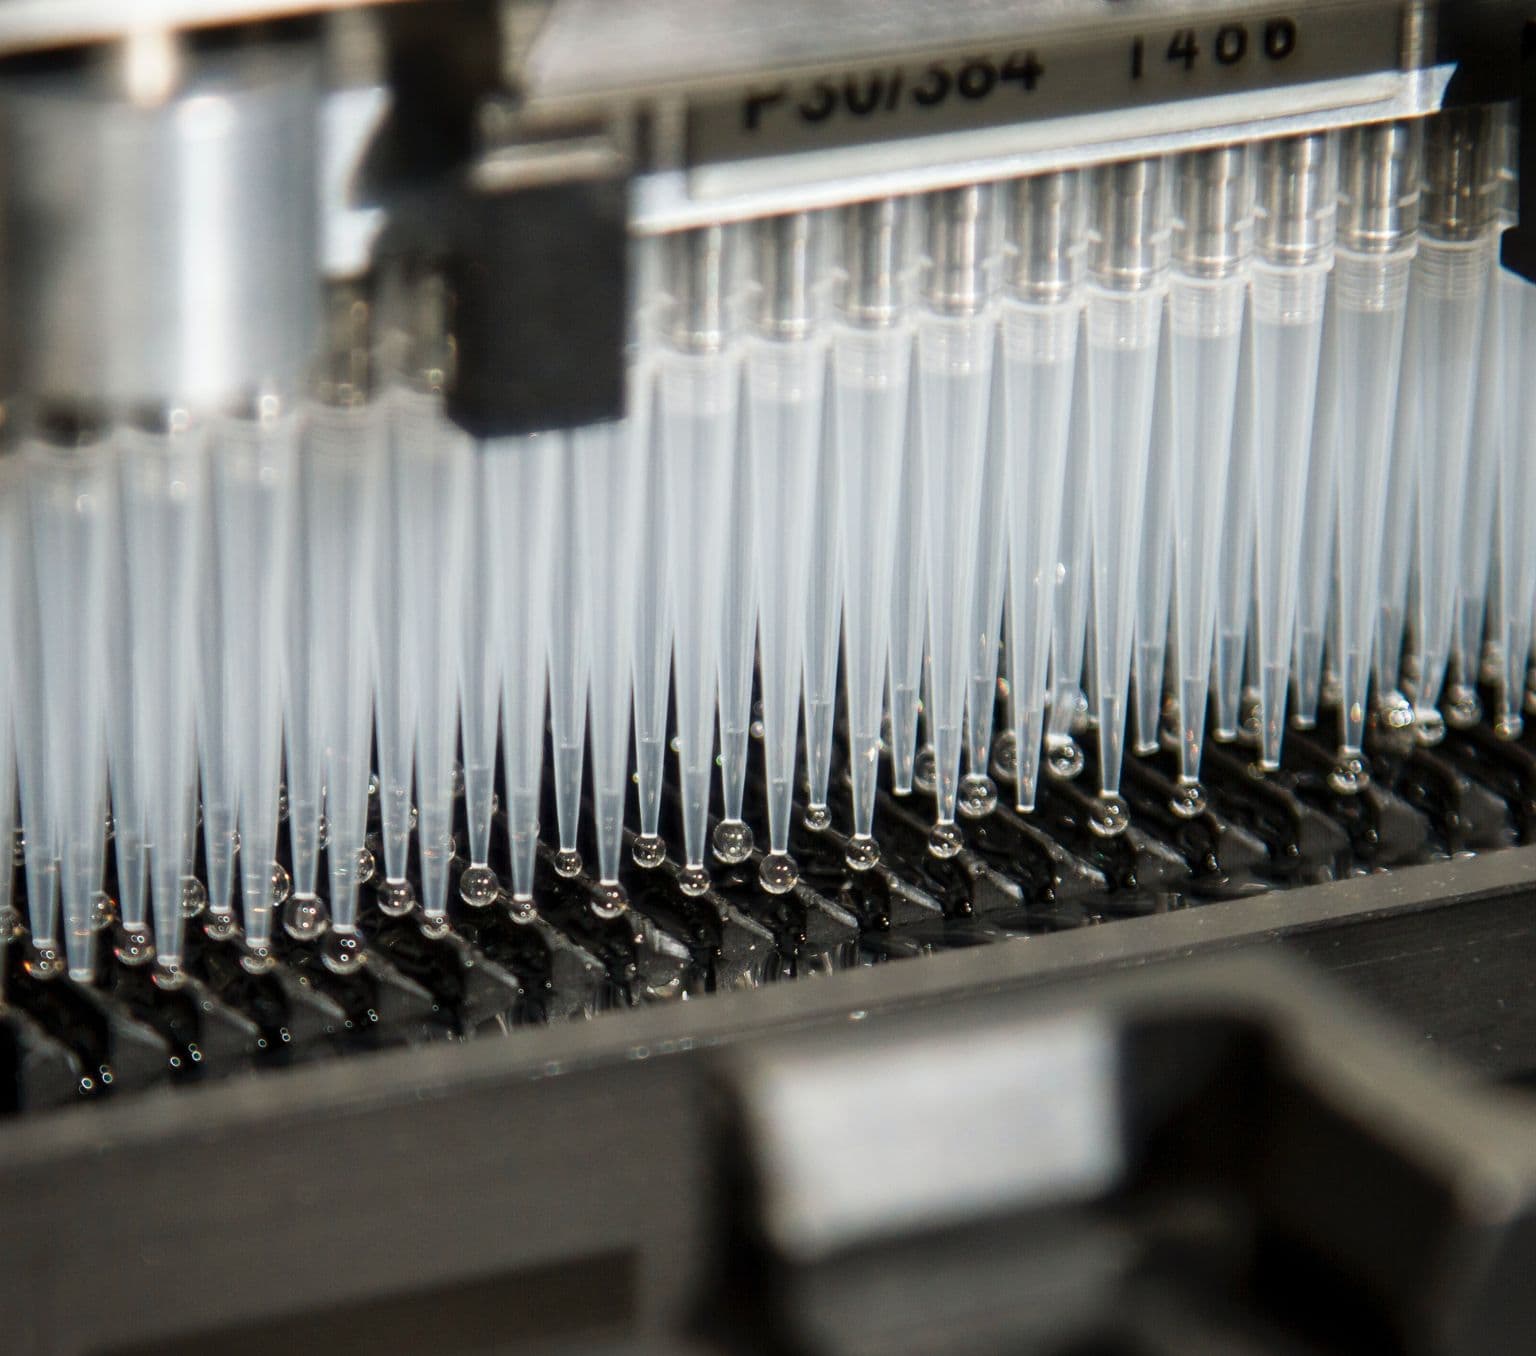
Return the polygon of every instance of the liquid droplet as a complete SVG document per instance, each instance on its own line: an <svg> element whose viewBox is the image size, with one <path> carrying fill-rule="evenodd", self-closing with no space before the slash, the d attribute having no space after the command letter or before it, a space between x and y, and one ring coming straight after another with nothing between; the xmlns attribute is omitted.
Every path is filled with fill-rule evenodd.
<svg viewBox="0 0 1536 1356"><path fill-rule="evenodd" d="M324 965L335 974L344 975L355 973L365 962L366 955L362 937L355 929L334 929L323 948L322 957Z"/></svg>
<svg viewBox="0 0 1536 1356"><path fill-rule="evenodd" d="M222 910L211 910L204 924L205 935L215 941L227 941L233 939L238 933L238 928L232 911Z"/></svg>
<svg viewBox="0 0 1536 1356"><path fill-rule="evenodd" d="M629 897L626 889L619 882L601 882L596 886L591 902L592 911L600 918L611 919L619 917L629 905Z"/></svg>
<svg viewBox="0 0 1536 1356"><path fill-rule="evenodd" d="M964 846L963 836L956 824L942 822L934 825L928 836L927 847L931 855L942 860L949 860L958 855Z"/></svg>
<svg viewBox="0 0 1536 1356"><path fill-rule="evenodd" d="M509 918L516 924L525 925L534 921L537 916L537 912L531 897L514 895L508 899L507 909Z"/></svg>
<svg viewBox="0 0 1536 1356"><path fill-rule="evenodd" d="M180 990L186 983L187 976L179 961L169 961L161 959L157 964L153 974L153 982L159 988L166 991Z"/></svg>
<svg viewBox="0 0 1536 1356"><path fill-rule="evenodd" d="M292 883L290 874L280 862L275 861L271 864L270 885L270 900L274 908L281 907L292 894Z"/></svg>
<svg viewBox="0 0 1536 1356"><path fill-rule="evenodd" d="M654 869L662 865L666 858L666 847L663 839L658 835L641 834L635 838L632 845L631 854L635 864L643 869Z"/></svg>
<svg viewBox="0 0 1536 1356"><path fill-rule="evenodd" d="M208 903L207 891L202 882L194 876L188 875L181 878L181 906L183 918L191 920L202 914ZM232 913L228 915L232 919Z"/></svg>
<svg viewBox="0 0 1536 1356"><path fill-rule="evenodd" d="M759 865L758 876L759 884L768 893L776 895L788 893L800 879L797 865L787 853L770 853L763 857Z"/></svg>
<svg viewBox="0 0 1536 1356"><path fill-rule="evenodd" d="M463 796L466 786L466 776L462 764L455 762L452 767L450 778L450 788L452 796L457 799Z"/></svg>
<svg viewBox="0 0 1536 1356"><path fill-rule="evenodd" d="M1340 754L1328 775L1329 788L1339 795L1346 796L1358 795L1370 785L1370 774L1365 760L1357 754Z"/></svg>
<svg viewBox="0 0 1536 1356"><path fill-rule="evenodd" d="M1459 686L1451 691L1444 705L1444 718L1450 727L1457 730L1467 730L1476 725L1482 718L1482 705L1475 691L1471 687Z"/></svg>
<svg viewBox="0 0 1536 1356"><path fill-rule="evenodd" d="M1378 702L1374 715L1374 722L1378 741L1381 747L1392 754L1406 755L1413 747L1415 736L1415 715L1411 705L1402 693L1395 690L1384 695Z"/></svg>
<svg viewBox="0 0 1536 1356"><path fill-rule="evenodd" d="M116 919L117 911L115 900L104 891L97 891L93 897L89 924L92 931L101 932L110 927Z"/></svg>
<svg viewBox="0 0 1536 1356"><path fill-rule="evenodd" d="M26 960L24 969L29 976L41 980L50 980L65 973L65 960L60 951L52 945L44 944L36 947Z"/></svg>
<svg viewBox="0 0 1536 1356"><path fill-rule="evenodd" d="M996 785L990 777L980 774L963 777L958 788L957 808L962 816L969 819L979 819L988 816L996 809L998 802L998 793Z"/></svg>
<svg viewBox="0 0 1536 1356"><path fill-rule="evenodd" d="M495 903L500 894L500 883L495 873L487 865L472 865L462 873L459 883L459 895L462 902L470 908L483 909Z"/></svg>
<svg viewBox="0 0 1536 1356"><path fill-rule="evenodd" d="M553 862L556 873L563 878L572 879L580 876L583 869L583 863L579 851L563 849L556 853Z"/></svg>
<svg viewBox="0 0 1536 1356"><path fill-rule="evenodd" d="M755 740L760 741L765 738L766 730L763 704L760 700L753 703L749 728L750 736Z"/></svg>
<svg viewBox="0 0 1536 1356"><path fill-rule="evenodd" d="M1093 719L1087 693L1079 688L1074 688L1070 694L1071 714L1070 730L1075 734L1087 733L1092 727Z"/></svg>
<svg viewBox="0 0 1536 1356"><path fill-rule="evenodd" d="M416 898L413 887L408 881L386 881L376 897L378 909L388 917L396 918L408 915L415 906Z"/></svg>
<svg viewBox="0 0 1536 1356"><path fill-rule="evenodd" d="M368 782L368 795L370 799L375 799L379 796L381 789L381 782L378 774L375 772L370 774Z"/></svg>
<svg viewBox="0 0 1536 1356"><path fill-rule="evenodd" d="M702 865L687 865L679 871L677 879L678 887L684 895L691 897L701 896L709 890L711 882L708 873Z"/></svg>
<svg viewBox="0 0 1536 1356"><path fill-rule="evenodd" d="M1414 731L1417 742L1424 747L1434 747L1443 742L1446 732L1446 719L1437 709L1430 709L1416 711Z"/></svg>
<svg viewBox="0 0 1536 1356"><path fill-rule="evenodd" d="M284 912L284 928L288 935L298 942L310 942L322 935L330 924L324 906L316 896L293 896Z"/></svg>
<svg viewBox="0 0 1536 1356"><path fill-rule="evenodd" d="M1244 692L1241 700L1238 736L1240 742L1256 746L1262 743L1264 724L1264 712L1258 694L1251 689Z"/></svg>
<svg viewBox="0 0 1536 1356"><path fill-rule="evenodd" d="M263 944L250 946L240 958L240 964L249 974L258 975L269 973L276 965L275 958L270 948Z"/></svg>
<svg viewBox="0 0 1536 1356"><path fill-rule="evenodd" d="M278 795L278 815L280 824L288 821L290 811L288 791L285 784L280 784Z"/></svg>
<svg viewBox="0 0 1536 1356"><path fill-rule="evenodd" d="M1018 772L1018 744L1016 734L1010 730L1000 734L995 741L992 753L992 766L995 773L1005 780L1016 780Z"/></svg>
<svg viewBox="0 0 1536 1356"><path fill-rule="evenodd" d="M1197 818L1206 811L1208 803L1206 793L1202 785L1196 781L1181 781L1177 786L1168 806L1173 814L1182 819L1191 820Z"/></svg>
<svg viewBox="0 0 1536 1356"><path fill-rule="evenodd" d="M373 878L376 868L374 854L366 847L358 849L356 860L356 879L359 885L365 884Z"/></svg>
<svg viewBox="0 0 1536 1356"><path fill-rule="evenodd" d="M832 821L832 816L829 808L824 805L809 805L806 810L803 818L803 822L806 829L812 832L822 832L831 827Z"/></svg>
<svg viewBox="0 0 1536 1356"><path fill-rule="evenodd" d="M714 856L723 863L734 865L744 861L752 854L754 839L751 830L744 822L737 820L723 820L716 825L711 836L711 845Z"/></svg>
<svg viewBox="0 0 1536 1356"><path fill-rule="evenodd" d="M1130 822L1129 806L1117 793L1105 792L1096 797L1088 814L1088 826L1093 833L1104 838L1116 837L1125 832Z"/></svg>
<svg viewBox="0 0 1536 1356"><path fill-rule="evenodd" d="M913 785L928 794L935 793L937 785L937 765L935 751L929 747L925 747L916 754L913 766Z"/></svg>
<svg viewBox="0 0 1536 1356"><path fill-rule="evenodd" d="M130 930L125 929L119 935L114 946L114 953L119 962L130 967L137 967L145 964L153 958L155 953L152 941L148 931L142 929Z"/></svg>
<svg viewBox="0 0 1536 1356"><path fill-rule="evenodd" d="M1512 712L1500 717L1494 724L1494 733L1497 738L1504 741L1511 741L1519 739L1523 732L1523 718L1517 713Z"/></svg>
<svg viewBox="0 0 1536 1356"><path fill-rule="evenodd" d="M858 872L872 870L880 860L880 848L871 835L855 835L849 839L845 851L845 862L849 869Z"/></svg>
<svg viewBox="0 0 1536 1356"><path fill-rule="evenodd" d="M1083 773L1085 765L1085 755L1080 745L1071 737L1059 737L1047 741L1045 761L1048 774L1060 780L1073 780Z"/></svg>
<svg viewBox="0 0 1536 1356"><path fill-rule="evenodd" d="M451 929L448 917L445 913L423 913L420 918L418 924L421 934L429 940L439 940L447 936Z"/></svg>

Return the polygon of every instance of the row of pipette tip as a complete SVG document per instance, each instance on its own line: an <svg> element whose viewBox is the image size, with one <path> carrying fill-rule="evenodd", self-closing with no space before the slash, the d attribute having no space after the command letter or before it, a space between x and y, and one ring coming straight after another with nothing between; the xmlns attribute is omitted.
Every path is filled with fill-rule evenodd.
<svg viewBox="0 0 1536 1356"><path fill-rule="evenodd" d="M205 892L213 929L244 930L248 965L268 965L275 915L297 937L330 929L329 962L356 964L358 889L380 870L383 903L446 928L451 861L461 850L460 899L531 917L541 831L562 875L591 874L599 913L624 909L624 851L643 869L663 863L662 804L676 805L683 891L706 891L712 862L756 864L768 892L796 886L790 837L797 798L808 830L842 823L850 870L873 868L881 759L897 794L932 789L936 857L963 847L959 820L992 812L1000 767L1021 812L1032 809L1042 777L1082 771L1081 730L1095 728L1099 785L1091 827L1112 836L1129 822L1118 791L1125 745L1177 750L1177 813L1200 814L1203 734L1237 737L1247 696L1260 768L1278 767L1287 720L1315 723L1325 691L1338 714L1336 791L1364 786L1367 712L1427 739L1478 715L1474 687L1487 666L1502 735L1518 734L1536 593L1536 491L1526 370L1536 311L1530 286L1497 264L1512 197L1505 120L1478 110L1018 179L637 241L628 417L612 424L476 444L445 421L436 392L398 383L370 402L115 430L91 440L30 440L0 460L0 619L13 661L0 669L0 784L0 836L22 824L29 923L39 949L91 974L110 808L123 936L175 983L187 914ZM752 738L761 740L765 822L744 819ZM490 869L498 765L510 880ZM830 805L838 716L844 726L847 804ZM540 826L547 733L557 822ZM995 763L993 721L1001 690L1008 724ZM378 863L367 841L371 796L379 803ZM586 813L595 861L577 846ZM414 838L421 898L407 881ZM200 830L206 888L193 878Z"/></svg>

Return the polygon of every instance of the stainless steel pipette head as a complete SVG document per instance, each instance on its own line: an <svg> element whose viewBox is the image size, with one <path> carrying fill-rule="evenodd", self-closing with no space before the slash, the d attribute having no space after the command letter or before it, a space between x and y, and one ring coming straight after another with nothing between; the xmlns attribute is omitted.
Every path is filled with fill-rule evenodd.
<svg viewBox="0 0 1536 1356"><path fill-rule="evenodd" d="M1422 145L1422 123L1416 120L1372 124L1346 130L1341 141L1340 191L1338 245L1358 253L1389 253L1401 248L1417 229L1420 209L1420 161Z"/></svg>
<svg viewBox="0 0 1536 1356"><path fill-rule="evenodd" d="M714 353L724 347L729 328L729 284L728 261L730 227L715 225L678 232L666 237L664 244L665 285L668 292L668 311L662 327L674 347L683 352Z"/></svg>
<svg viewBox="0 0 1536 1356"><path fill-rule="evenodd" d="M991 292L994 200L991 185L976 185L945 190L933 195L928 204L923 296L930 309L946 315L974 315L984 308Z"/></svg>
<svg viewBox="0 0 1536 1356"><path fill-rule="evenodd" d="M1216 279L1227 277L1237 271L1250 255L1253 235L1253 184L1249 151L1243 144L1193 152L1178 157L1174 170L1174 200L1173 253L1181 272L1194 277Z"/></svg>
<svg viewBox="0 0 1536 1356"><path fill-rule="evenodd" d="M1047 304L1065 299L1077 285L1082 269L1084 214L1082 174L1068 170L1021 178L1010 185L1011 209L1009 220L1009 288L1022 300Z"/></svg>
<svg viewBox="0 0 1536 1356"><path fill-rule="evenodd" d="M1281 266L1302 267L1325 262L1334 246L1338 200L1337 143L1333 133L1319 133L1261 142L1258 151L1256 214L1256 253L1267 262Z"/></svg>
<svg viewBox="0 0 1536 1356"><path fill-rule="evenodd" d="M1443 241L1466 241L1478 238L1493 224L1500 191L1492 110L1485 106L1449 109L1428 120L1425 135L1423 171L1423 198L1421 228L1426 236Z"/></svg>
<svg viewBox="0 0 1536 1356"><path fill-rule="evenodd" d="M792 340L803 338L810 332L818 312L816 291L819 281L818 253L819 223L811 213L794 213L762 219L753 225L756 276L759 287L753 319L758 332L773 339Z"/></svg>
<svg viewBox="0 0 1536 1356"><path fill-rule="evenodd" d="M837 279L836 302L838 311L848 323L867 328L884 328L894 323L903 312L907 299L910 267L908 234L914 206L910 200L899 198L884 198L843 207L839 215L842 255L842 268Z"/></svg>
<svg viewBox="0 0 1536 1356"><path fill-rule="evenodd" d="M1153 287L1166 271L1169 255L1169 234L1167 218L1167 179L1164 162L1156 158L1114 163L1093 170L1091 184L1090 270L1096 284L1109 290L1135 292Z"/></svg>

